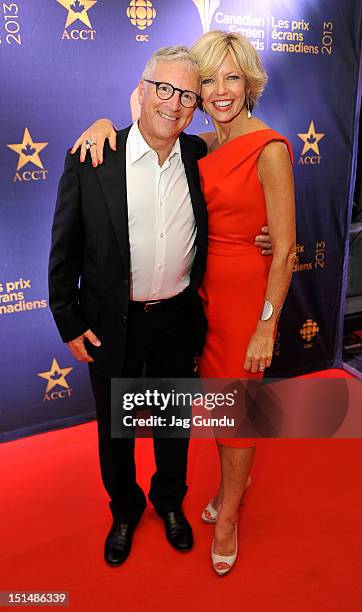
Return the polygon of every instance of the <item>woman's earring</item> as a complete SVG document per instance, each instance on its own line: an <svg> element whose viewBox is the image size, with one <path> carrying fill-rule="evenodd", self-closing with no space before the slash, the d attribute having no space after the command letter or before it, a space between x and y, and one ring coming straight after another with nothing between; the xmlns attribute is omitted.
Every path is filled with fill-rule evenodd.
<svg viewBox="0 0 362 612"><path fill-rule="evenodd" d="M251 97L247 96L246 104L247 110L247 115L248 119L251 119L252 115L250 103L250 98Z"/></svg>
<svg viewBox="0 0 362 612"><path fill-rule="evenodd" d="M205 125L209 125L209 121L206 114L205 110L203 110L204 114L204 117Z"/></svg>

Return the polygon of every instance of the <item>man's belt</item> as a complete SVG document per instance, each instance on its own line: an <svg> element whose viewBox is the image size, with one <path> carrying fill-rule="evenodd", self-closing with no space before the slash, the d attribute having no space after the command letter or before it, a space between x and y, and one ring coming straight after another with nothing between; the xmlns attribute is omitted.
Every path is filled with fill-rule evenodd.
<svg viewBox="0 0 362 612"><path fill-rule="evenodd" d="M131 300L130 304L132 308L139 310L143 310L145 312L149 312L161 309L169 306L173 306L180 302L184 300L189 293L189 289L187 288L182 292L176 295L166 299L142 301Z"/></svg>

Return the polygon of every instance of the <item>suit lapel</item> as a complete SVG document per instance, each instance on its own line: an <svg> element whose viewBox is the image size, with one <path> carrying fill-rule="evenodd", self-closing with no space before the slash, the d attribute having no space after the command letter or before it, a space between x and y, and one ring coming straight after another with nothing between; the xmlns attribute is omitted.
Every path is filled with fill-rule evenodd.
<svg viewBox="0 0 362 612"><path fill-rule="evenodd" d="M117 148L116 152L108 151L103 164L97 167L97 175L104 195L120 249L127 274L129 274L130 264L129 244L128 221L127 191L126 174L126 143L129 130L131 126L117 133Z"/></svg>
<svg viewBox="0 0 362 612"><path fill-rule="evenodd" d="M198 169L197 163L197 159L193 151L193 149L187 142L187 141L182 133L180 137L181 154L184 166L189 189L196 224L198 232L204 232L205 228L205 223L207 218L206 207L201 191Z"/></svg>

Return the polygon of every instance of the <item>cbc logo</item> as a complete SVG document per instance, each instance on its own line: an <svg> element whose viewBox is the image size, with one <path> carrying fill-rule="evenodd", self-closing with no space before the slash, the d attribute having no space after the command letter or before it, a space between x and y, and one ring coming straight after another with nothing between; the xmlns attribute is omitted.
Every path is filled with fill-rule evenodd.
<svg viewBox="0 0 362 612"><path fill-rule="evenodd" d="M156 11L152 4L151 0L131 0L131 1L126 11L127 16L130 20L131 24L137 27L137 29L143 31L151 26L156 16ZM139 42L148 42L148 34L137 34L135 39Z"/></svg>
<svg viewBox="0 0 362 612"><path fill-rule="evenodd" d="M319 331L319 327L317 323L311 319L307 319L303 324L301 329L300 330L300 334L304 340L308 341L309 342L317 335Z"/></svg>

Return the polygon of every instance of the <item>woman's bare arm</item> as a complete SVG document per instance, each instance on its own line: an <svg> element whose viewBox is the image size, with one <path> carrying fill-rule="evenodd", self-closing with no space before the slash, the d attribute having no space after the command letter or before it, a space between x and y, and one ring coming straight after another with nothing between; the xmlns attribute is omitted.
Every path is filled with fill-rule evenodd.
<svg viewBox="0 0 362 612"><path fill-rule="evenodd" d="M264 148L259 158L258 169L265 196L268 222L272 247L273 258L269 273L265 298L273 305L273 315L267 321L259 321L249 344L244 367L254 372L261 368L269 366L272 358L274 333L280 311L287 295L292 276L296 253L296 244L294 186L293 176L290 158L286 145L281 142L273 141Z"/></svg>

